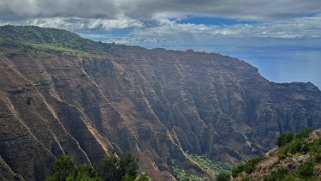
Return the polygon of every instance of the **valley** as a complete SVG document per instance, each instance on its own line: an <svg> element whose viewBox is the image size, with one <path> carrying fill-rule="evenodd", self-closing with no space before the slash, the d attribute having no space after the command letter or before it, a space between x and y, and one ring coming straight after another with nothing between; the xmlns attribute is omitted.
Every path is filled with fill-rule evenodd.
<svg viewBox="0 0 321 181"><path fill-rule="evenodd" d="M0 175L10 180L14 178L20 180L41 180L52 173L52 165L56 157L62 154L71 155L77 163L97 163L110 150L121 152L128 152L138 157L140 169L154 180L176 180L172 172L173 164L191 173L204 176L209 179L214 179L214 175L201 168L185 152L196 155L205 155L212 160L233 164L250 157L262 154L273 147L278 136L286 131L295 131L304 127L321 128L321 91L311 83L277 83L271 82L260 75L258 69L243 61L230 57L214 53L204 53L191 50L185 51L177 51L161 49L147 49L139 47L100 43L84 39L75 34L62 30L35 27L31 26L24 27L6 26L0 28L0 119Z"/></svg>

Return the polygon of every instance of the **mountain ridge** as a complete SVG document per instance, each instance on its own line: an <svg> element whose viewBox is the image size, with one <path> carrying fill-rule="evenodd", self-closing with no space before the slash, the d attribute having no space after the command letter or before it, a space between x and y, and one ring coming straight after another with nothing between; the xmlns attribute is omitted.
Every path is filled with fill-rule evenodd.
<svg viewBox="0 0 321 181"><path fill-rule="evenodd" d="M207 174L185 156L185 152L200 155L205 155L214 160L234 163L246 157L257 155L264 152L273 146L270 140L275 140L279 134L308 126L314 128L321 127L321 91L311 83L301 83L281 84L271 82L260 76L257 69L243 61L218 54L189 51L171 51L160 49L148 49L109 44L103 45L106 49L94 47L102 44L90 41L93 45L87 53L44 50L33 46L22 48L1 44L0 49L0 80L1 84L0 95L0 140L0 155L5 164L9 166L13 172L20 175L26 180L40 180L53 171L50 166L57 155L69 153L78 162L97 162L109 148L132 153L140 158L140 168L156 180L174 180L172 173L172 160L176 160L177 165L192 173L203 175ZM42 28L32 27L41 32Z"/></svg>

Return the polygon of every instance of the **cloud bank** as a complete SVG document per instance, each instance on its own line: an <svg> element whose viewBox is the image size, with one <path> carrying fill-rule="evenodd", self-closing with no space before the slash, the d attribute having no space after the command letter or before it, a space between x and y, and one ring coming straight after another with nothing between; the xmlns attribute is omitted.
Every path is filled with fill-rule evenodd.
<svg viewBox="0 0 321 181"><path fill-rule="evenodd" d="M275 18L293 17L320 12L321 8L321 2L314 0L305 1L299 0L282 0L274 1L258 0L256 1L250 0L170 0L90 0L41 0L0 0L0 11L10 14L12 17L7 16L6 19L15 19L47 17L64 17L93 18L116 19L122 17L139 20L147 20L160 17L169 18L175 16L183 16L187 14L191 14L211 16L220 16L233 18L250 19Z"/></svg>
<svg viewBox="0 0 321 181"><path fill-rule="evenodd" d="M202 41L211 37L261 37L284 38L321 38L321 1L283 0L273 1L257 0L259 1L247 0L161 0L89 0L19 0L0 0L0 25L12 24L17 25L34 25L44 27L50 27L67 29L73 31L103 29L107 31L117 29L132 28L133 32L119 41L126 42L130 41L133 43L142 41L163 42L179 41L187 37L191 37ZM204 17L220 17L241 20L253 20L258 23L254 24L212 25L186 23L179 23L178 20L185 18L190 15Z"/></svg>
<svg viewBox="0 0 321 181"><path fill-rule="evenodd" d="M133 32L119 41L126 43L135 43L143 41L162 42L178 41L182 40L186 37L191 37L202 41L211 37L261 37L284 38L321 38L321 1L283 0L273 1L259 0L255 1L251 0L163 0L93 0L89 1L85 0L57 0L53 1L49 0L0 0L0 25L12 24L17 25L34 25L44 27L62 28L74 31L81 30L92 30L99 29L110 30L117 29L132 28ZM186 23L179 23L178 20L186 18L189 15L204 17L220 17L241 20L253 20L257 22L256 24L213 25Z"/></svg>

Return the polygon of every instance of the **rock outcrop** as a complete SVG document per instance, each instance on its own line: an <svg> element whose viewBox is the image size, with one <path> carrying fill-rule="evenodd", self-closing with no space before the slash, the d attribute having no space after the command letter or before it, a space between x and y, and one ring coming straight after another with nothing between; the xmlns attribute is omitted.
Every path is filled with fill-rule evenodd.
<svg viewBox="0 0 321 181"><path fill-rule="evenodd" d="M71 155L79 162L98 162L109 148L133 153L140 158L140 168L156 180L170 180L175 178L171 175L171 160L175 160L179 166L197 173L205 173L184 155L184 150L196 154L206 154L212 159L227 162L236 162L243 158L262 153L272 147L279 134L286 131L293 131L306 126L314 128L321 127L321 91L311 83L293 83L281 84L271 82L260 76L257 69L243 61L214 53L186 52L157 49L148 50L143 48L101 44L89 41L88 49L79 49L75 45L76 53L53 50L41 49L33 45L47 42L41 38L44 42L23 43L21 47L14 44L6 43L10 40L9 34L0 48L0 172L8 174L8 178L12 177L28 180L41 180L52 171L51 167L55 156L66 153ZM37 32L58 30L31 27ZM63 46L59 42L54 46ZM34 33L35 37L41 35Z"/></svg>

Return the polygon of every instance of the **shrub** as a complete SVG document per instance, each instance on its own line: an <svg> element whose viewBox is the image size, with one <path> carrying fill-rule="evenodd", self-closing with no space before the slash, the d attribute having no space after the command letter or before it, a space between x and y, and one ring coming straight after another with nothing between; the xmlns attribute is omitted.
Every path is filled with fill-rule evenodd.
<svg viewBox="0 0 321 181"><path fill-rule="evenodd" d="M310 150L310 146L308 142L304 139L302 138L298 138L288 143L284 146L280 148L278 153L278 157L280 160L284 159L288 156L299 153L306 153Z"/></svg>
<svg viewBox="0 0 321 181"><path fill-rule="evenodd" d="M243 172L244 168L243 164L240 164L238 165L232 169L232 177L234 177L234 178L238 176Z"/></svg>
<svg viewBox="0 0 321 181"><path fill-rule="evenodd" d="M304 178L311 177L314 175L314 168L315 164L314 160L310 159L305 162L299 165L298 169L298 173L300 177Z"/></svg>
<svg viewBox="0 0 321 181"><path fill-rule="evenodd" d="M288 148L288 149L291 154L294 154L299 152L300 153L305 153L309 151L309 145L307 141L301 138L299 139L295 139L293 142L289 143Z"/></svg>
<svg viewBox="0 0 321 181"><path fill-rule="evenodd" d="M280 136L279 137L277 140L277 143L276 144L280 147L285 145L294 139L294 134L292 133L285 133Z"/></svg>
<svg viewBox="0 0 321 181"><path fill-rule="evenodd" d="M255 157L251 159L250 159L244 163L244 171L249 174L253 172L254 169L258 162L259 163L262 159L262 157Z"/></svg>
<svg viewBox="0 0 321 181"><path fill-rule="evenodd" d="M230 179L230 174L223 172L222 172L218 174L217 177L217 181L229 181Z"/></svg>
<svg viewBox="0 0 321 181"><path fill-rule="evenodd" d="M303 140L299 139L297 139L287 145L288 151L289 152L293 154L299 151L303 148Z"/></svg>
<svg viewBox="0 0 321 181"><path fill-rule="evenodd" d="M283 148L279 150L278 154L278 158L279 160L283 160L287 158L290 154L289 154L287 149L285 148Z"/></svg>
<svg viewBox="0 0 321 181"><path fill-rule="evenodd" d="M321 152L316 152L318 153L314 153L313 156L315 160L316 163L321 163Z"/></svg>
<svg viewBox="0 0 321 181"><path fill-rule="evenodd" d="M295 138L297 139L297 138L301 139L299 138L304 138L304 139L309 137L309 136L312 131L312 129L310 128L304 128L300 130L295 134Z"/></svg>
<svg viewBox="0 0 321 181"><path fill-rule="evenodd" d="M279 169L273 172L269 175L266 176L262 179L265 181L279 181L283 180L286 175L288 174L288 170L284 168L279 168Z"/></svg>
<svg viewBox="0 0 321 181"><path fill-rule="evenodd" d="M315 139L310 145L310 151L313 153L321 153L321 143L320 145L321 141L320 142L321 138L317 139Z"/></svg>
<svg viewBox="0 0 321 181"><path fill-rule="evenodd" d="M240 175L243 171L249 174L253 172L254 169L258 162L259 163L262 159L262 157L256 157L252 158L243 163L238 165L232 169L232 177L236 177Z"/></svg>

